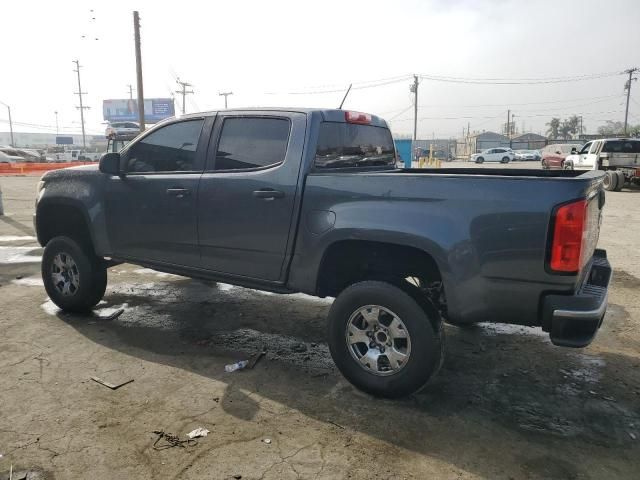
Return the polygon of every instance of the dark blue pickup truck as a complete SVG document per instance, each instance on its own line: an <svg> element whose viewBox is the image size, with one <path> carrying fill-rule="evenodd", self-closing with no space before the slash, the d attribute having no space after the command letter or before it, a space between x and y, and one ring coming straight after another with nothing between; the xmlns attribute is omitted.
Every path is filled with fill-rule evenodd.
<svg viewBox="0 0 640 480"><path fill-rule="evenodd" d="M124 261L184 276L219 281L279 293L303 292L311 295L336 297L329 314L328 339L333 359L344 375L359 388L376 395L396 397L420 390L437 371L443 358L443 321L458 325L487 321L540 326L556 345L582 347L590 343L604 318L611 270L604 251L596 249L604 200L603 172L493 169L397 169L393 139L385 121L373 115L339 110L302 109L250 109L193 114L166 121L144 132L119 153L105 153L99 164L45 173L39 185L35 222L39 242L45 247L41 270L48 295L63 311L87 311L99 302L105 293L108 267Z"/></svg>

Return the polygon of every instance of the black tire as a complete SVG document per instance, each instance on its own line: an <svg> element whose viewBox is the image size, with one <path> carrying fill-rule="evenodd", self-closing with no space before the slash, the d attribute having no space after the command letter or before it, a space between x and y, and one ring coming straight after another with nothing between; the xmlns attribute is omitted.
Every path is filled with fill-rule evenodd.
<svg viewBox="0 0 640 480"><path fill-rule="evenodd" d="M570 162L563 161L561 165L561 168L565 170L573 170L573 164Z"/></svg>
<svg viewBox="0 0 640 480"><path fill-rule="evenodd" d="M541 164L543 170L548 170L549 168L549 167L545 161L543 160L542 159Z"/></svg>
<svg viewBox="0 0 640 480"><path fill-rule="evenodd" d="M42 259L41 270L45 290L52 301L64 311L82 313L90 311L103 297L106 289L107 281L106 265L102 259L95 256L91 249L68 237L60 236L50 240L45 247ZM64 276L66 272L60 273L55 261L72 259L69 265L76 265L67 269L77 281L77 286L69 285L67 292L63 293L64 280L56 284L54 278L54 272Z"/></svg>
<svg viewBox="0 0 640 480"><path fill-rule="evenodd" d="M626 181L626 179L623 172L619 170L616 170L615 172L618 178L617 179L617 183L615 191L618 192L622 190Z"/></svg>
<svg viewBox="0 0 640 480"><path fill-rule="evenodd" d="M505 156L501 159L501 163L505 163L505 164L510 162L510 158Z"/></svg>
<svg viewBox="0 0 640 480"><path fill-rule="evenodd" d="M484 162L484 158L482 157L478 157L475 162L476 163L482 164Z"/></svg>
<svg viewBox="0 0 640 480"><path fill-rule="evenodd" d="M344 290L335 300L330 310L328 318L328 339L332 358L343 375L357 388L373 395L390 398L396 398L405 396L422 389L437 372L442 364L444 348L444 338L441 318L437 311L427 299L416 301L409 293L398 287L385 282L375 281L365 281L353 285ZM362 355L362 348L367 348L366 353L370 350L366 344L349 344L346 333L353 317L358 318L358 311L367 306L380 306L396 315L402 322L408 335L406 342L410 347L407 359L395 373L389 372L375 374L356 359L356 349ZM391 364L382 349L374 350L382 355L376 361L378 365ZM386 321L380 315L381 325Z"/></svg>
<svg viewBox="0 0 640 480"><path fill-rule="evenodd" d="M617 187L618 183L618 176L615 171L607 170L605 174L603 185L606 191L615 191Z"/></svg>

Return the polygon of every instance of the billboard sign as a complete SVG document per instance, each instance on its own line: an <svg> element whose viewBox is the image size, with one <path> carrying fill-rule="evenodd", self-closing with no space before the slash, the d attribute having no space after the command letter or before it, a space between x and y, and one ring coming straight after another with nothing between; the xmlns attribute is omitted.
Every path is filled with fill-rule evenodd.
<svg viewBox="0 0 640 480"><path fill-rule="evenodd" d="M138 121L137 99L110 99L108 100L103 100L103 114L104 120L111 122L128 121ZM144 107L145 123L156 123L164 119L175 115L174 101L170 98L155 98L144 100Z"/></svg>
<svg viewBox="0 0 640 480"><path fill-rule="evenodd" d="M59 145L73 145L73 137L71 136L56 136L56 144Z"/></svg>

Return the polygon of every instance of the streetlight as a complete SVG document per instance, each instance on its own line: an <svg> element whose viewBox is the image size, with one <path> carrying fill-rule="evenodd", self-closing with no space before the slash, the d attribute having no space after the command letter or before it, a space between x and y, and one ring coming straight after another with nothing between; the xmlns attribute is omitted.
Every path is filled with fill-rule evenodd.
<svg viewBox="0 0 640 480"><path fill-rule="evenodd" d="M55 116L56 120L56 135L59 135L59 131L58 116L58 111L54 111Z"/></svg>
<svg viewBox="0 0 640 480"><path fill-rule="evenodd" d="M11 145L9 146L14 147L14 142L13 130L11 112L10 106L5 103L1 101L0 100L0 104L4 105L7 109L8 110L8 114L10 130Z"/></svg>

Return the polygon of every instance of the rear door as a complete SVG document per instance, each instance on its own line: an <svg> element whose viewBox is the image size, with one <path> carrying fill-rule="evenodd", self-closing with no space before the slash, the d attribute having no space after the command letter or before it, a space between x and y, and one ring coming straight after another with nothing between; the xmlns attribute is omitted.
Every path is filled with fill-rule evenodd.
<svg viewBox="0 0 640 480"><path fill-rule="evenodd" d="M277 281L284 277L283 268L290 245L290 233L293 229L293 216L306 129L306 115L299 113L251 112L226 112L218 115L209 149L206 168L201 180L197 204L201 267L218 272L270 281Z"/></svg>

